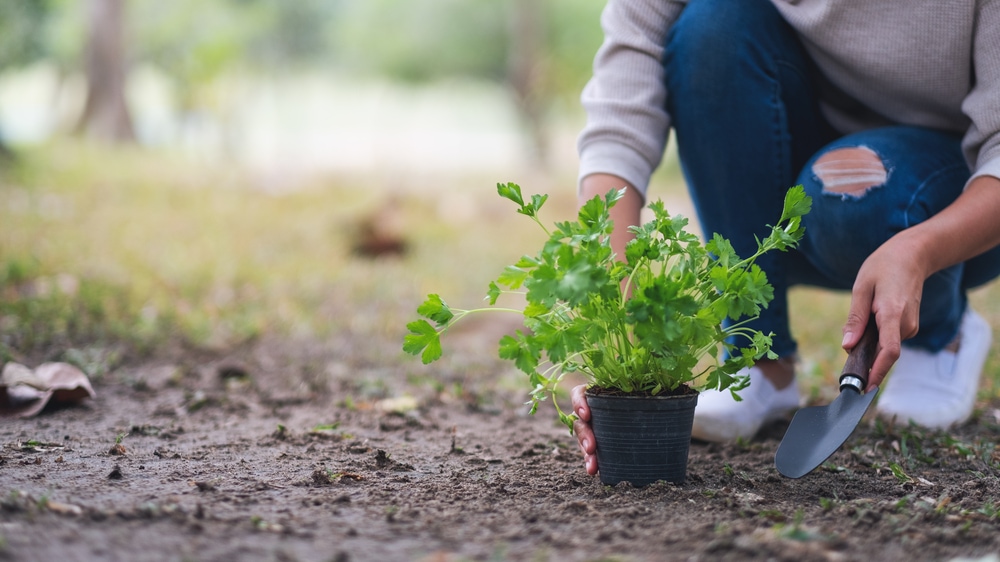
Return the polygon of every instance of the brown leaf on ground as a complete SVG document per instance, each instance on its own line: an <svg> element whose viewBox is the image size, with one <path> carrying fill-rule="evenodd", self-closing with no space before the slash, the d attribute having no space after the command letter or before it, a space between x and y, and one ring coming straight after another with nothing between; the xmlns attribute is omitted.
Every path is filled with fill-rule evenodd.
<svg viewBox="0 0 1000 562"><path fill-rule="evenodd" d="M397 198L393 197L384 202L381 206L359 221L353 234L352 250L354 254L362 257L373 258L384 256L401 256L408 252L409 247L405 234L405 227L403 215L403 203Z"/></svg>
<svg viewBox="0 0 1000 562"><path fill-rule="evenodd" d="M72 364L57 362L45 363L33 370L19 363L9 362L0 373L0 417L30 417L40 413L51 400L57 403L77 403L86 398L94 398L96 395L86 374Z"/></svg>

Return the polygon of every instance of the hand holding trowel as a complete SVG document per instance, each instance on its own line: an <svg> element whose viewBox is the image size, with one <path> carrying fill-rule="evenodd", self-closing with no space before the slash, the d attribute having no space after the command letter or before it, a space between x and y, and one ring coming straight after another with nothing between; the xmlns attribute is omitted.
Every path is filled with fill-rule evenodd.
<svg viewBox="0 0 1000 562"><path fill-rule="evenodd" d="M868 382L869 372L875 359L878 342L878 328L872 315L860 340L850 352L840 378L840 395L829 405L803 408L796 412L776 452L774 465L783 476L794 478L802 477L820 465L838 449L853 432L878 393L878 386L864 394Z"/></svg>

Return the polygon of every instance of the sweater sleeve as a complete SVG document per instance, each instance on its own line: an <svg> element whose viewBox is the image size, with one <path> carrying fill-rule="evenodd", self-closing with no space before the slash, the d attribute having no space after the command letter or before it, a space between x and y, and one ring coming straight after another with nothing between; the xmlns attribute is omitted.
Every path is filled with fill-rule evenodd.
<svg viewBox="0 0 1000 562"><path fill-rule="evenodd" d="M609 173L623 178L645 197L651 173L662 161L670 126L670 119L666 111L666 90L664 79L663 58L668 30L686 3L679 0L609 0L602 14L601 23L606 37L595 58L593 76L584 89L581 98L587 117L586 125L578 139L580 161L579 180L593 173Z"/></svg>
<svg viewBox="0 0 1000 562"><path fill-rule="evenodd" d="M973 43L973 57L974 85L962 105L962 110L972 121L962 143L966 158L973 171L973 178L986 175L1000 178L1000 0L980 0L977 12Z"/></svg>

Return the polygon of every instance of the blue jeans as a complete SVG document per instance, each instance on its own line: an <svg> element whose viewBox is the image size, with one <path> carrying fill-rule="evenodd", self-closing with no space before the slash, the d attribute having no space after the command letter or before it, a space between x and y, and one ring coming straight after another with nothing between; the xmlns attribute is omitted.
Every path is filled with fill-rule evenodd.
<svg viewBox="0 0 1000 562"><path fill-rule="evenodd" d="M752 255L756 248L755 236L763 237L780 216L784 194L793 185L802 184L813 199L813 211L803 220L807 231L798 251L768 253L759 260L775 290L775 299L750 326L765 333L773 332L773 350L781 357L793 355L797 346L790 332L787 293L791 285L804 284L849 291L863 261L889 237L934 215L956 199L971 175L960 148L959 134L897 124L844 135L833 129L819 109L820 74L794 32L768 0L691 0L669 33L665 55L668 108L675 131L682 168L704 232L717 232L730 239L740 256ZM936 351L947 345L957 333L966 304L966 291L1000 275L1000 246L969 261L938 272L926 281L921 304L919 333L904 344ZM835 149L867 147L880 159L886 173L885 180L860 193L846 193L826 187L812 167L816 160Z"/></svg>

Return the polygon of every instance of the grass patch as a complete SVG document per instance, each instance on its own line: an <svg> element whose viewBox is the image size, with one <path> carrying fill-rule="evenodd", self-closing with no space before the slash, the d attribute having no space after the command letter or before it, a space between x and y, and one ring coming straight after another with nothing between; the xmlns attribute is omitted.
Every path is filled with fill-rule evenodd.
<svg viewBox="0 0 1000 562"><path fill-rule="evenodd" d="M0 322L0 354L8 358L17 354L54 355L69 349L125 344L130 350L149 351L178 338L202 347L223 348L269 333L323 337L347 331L402 339L403 324L430 285L460 297L485 294L487 280L516 257L523 231L491 215L494 181L459 182L443 190L472 195L471 216L448 216L433 199L416 190L391 190L353 179L320 179L302 188L280 193L261 189L253 176L224 166L199 163L171 154L138 150L116 150L66 141L19 153L18 159L0 171ZM366 259L353 256L351 246L359 220L393 200L411 251L401 259ZM496 248L498 239L510 241L509 248Z"/></svg>

